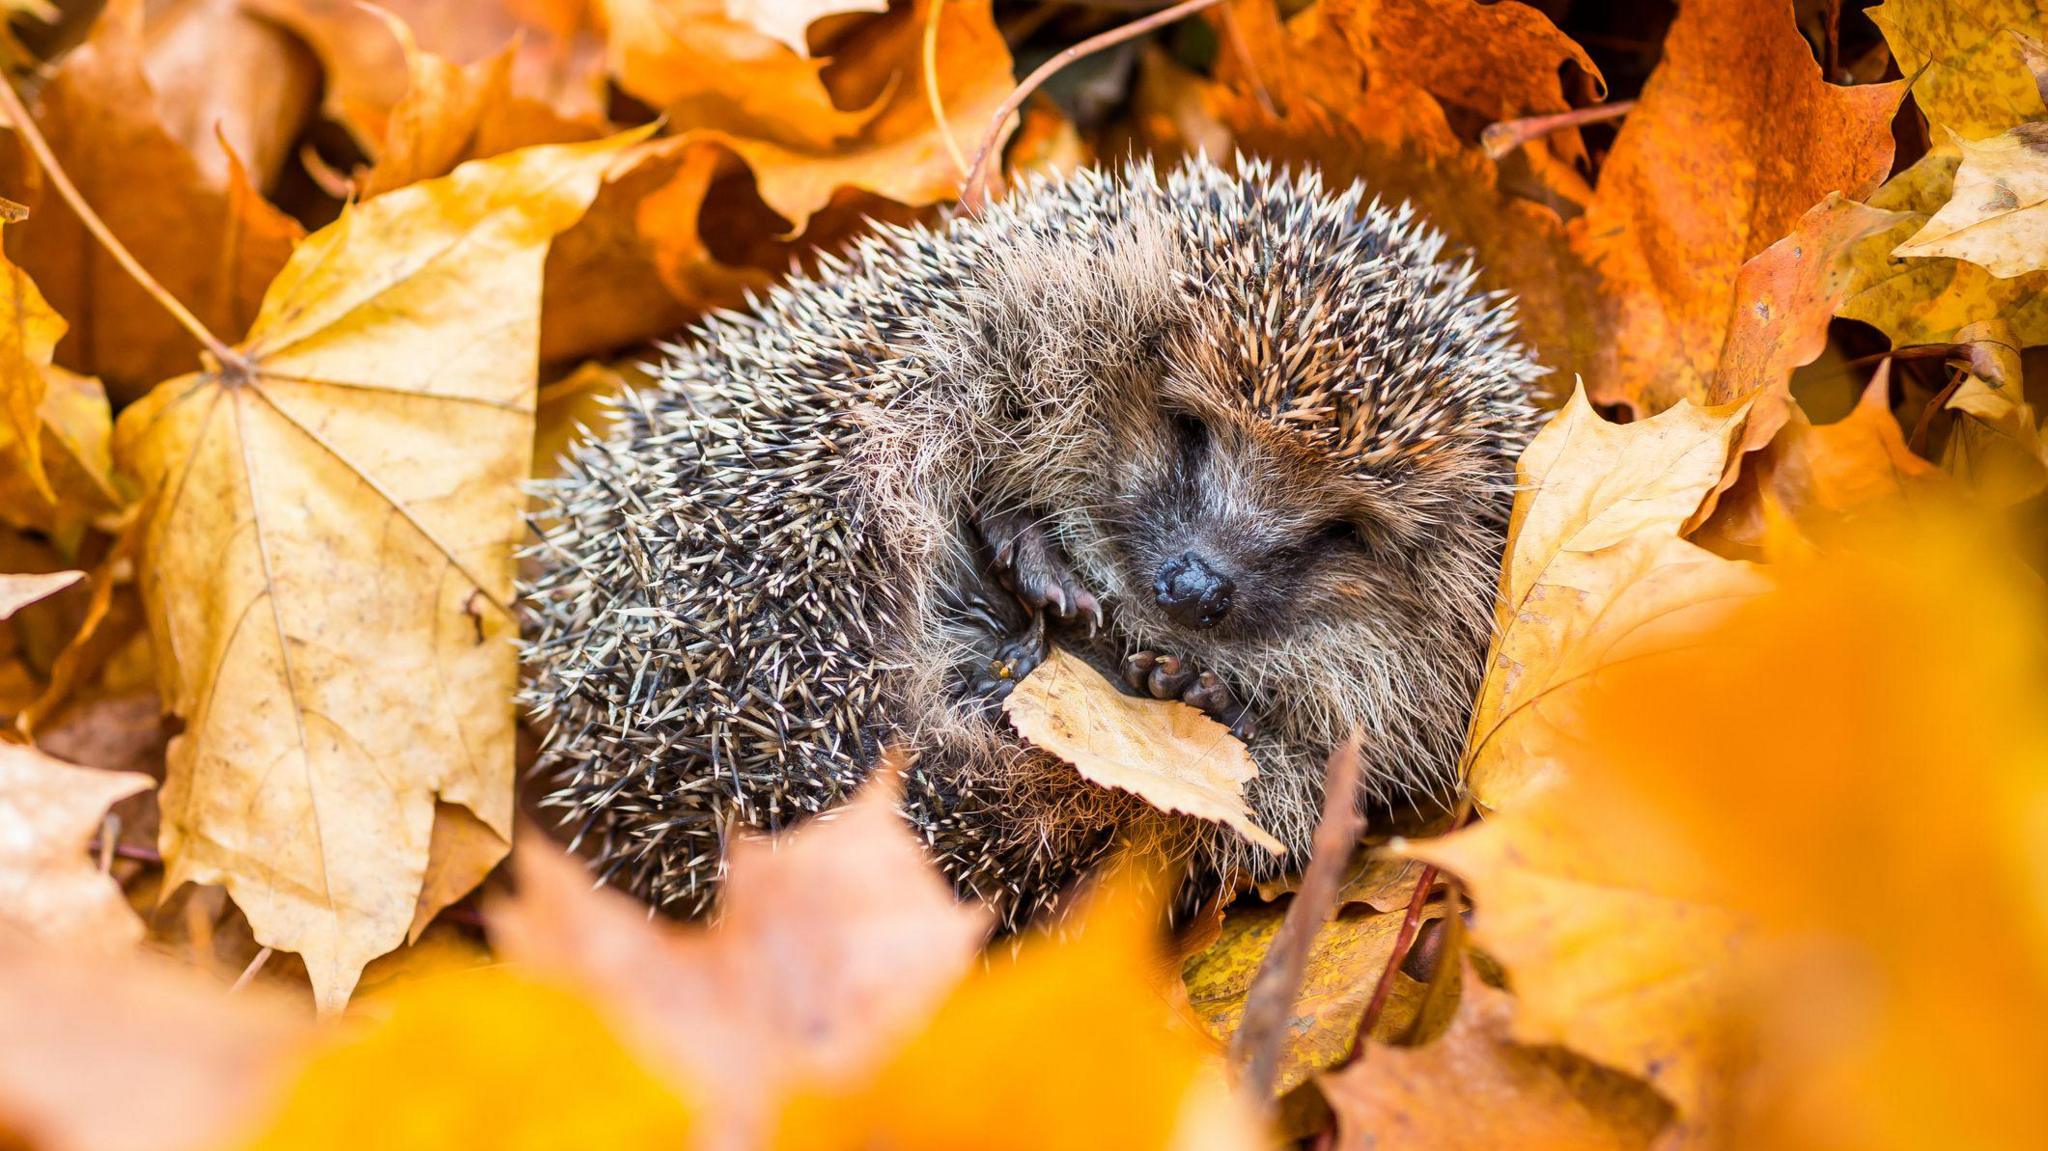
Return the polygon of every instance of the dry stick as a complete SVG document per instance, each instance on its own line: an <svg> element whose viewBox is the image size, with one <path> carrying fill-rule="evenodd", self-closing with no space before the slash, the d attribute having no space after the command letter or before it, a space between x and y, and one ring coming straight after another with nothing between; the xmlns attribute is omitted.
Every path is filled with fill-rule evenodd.
<svg viewBox="0 0 2048 1151"><path fill-rule="evenodd" d="M213 356L223 369L242 374L250 372L248 361L214 334L142 266L105 224L69 178L9 80L0 77L0 110L11 122L57 190L86 228L138 285L155 300Z"/></svg>
<svg viewBox="0 0 2048 1151"><path fill-rule="evenodd" d="M1624 100L1555 114L1501 121L1488 125L1481 133L1481 148L1490 159L1498 160L1525 144L1559 130L1618 118L1627 114L1636 104L1636 100Z"/></svg>
<svg viewBox="0 0 2048 1151"><path fill-rule="evenodd" d="M121 822L120 817L109 811L103 818L100 831L98 854L98 870L103 874L110 873L120 832Z"/></svg>
<svg viewBox="0 0 2048 1151"><path fill-rule="evenodd" d="M1135 38L1154 29L1216 4L1220 0L1185 0L1177 4L1130 23L1086 39L1065 49L1034 70L1011 94L993 115L967 173L959 203L969 211L977 210L985 200L983 189L990 179L991 157L1004 124L1043 83L1073 61Z"/></svg>
<svg viewBox="0 0 2048 1151"><path fill-rule="evenodd" d="M1419 929L1421 914L1438 873L1435 865L1427 865L1422 871L1387 962L1366 1009L1360 1020L1347 1061L1355 1061L1363 1054L1368 1038L1382 1011L1392 989L1394 974L1402 965Z"/></svg>
<svg viewBox="0 0 2048 1151"><path fill-rule="evenodd" d="M230 994L242 991L257 975L273 954L273 948L265 946L256 955L230 988Z"/></svg>
<svg viewBox="0 0 2048 1151"><path fill-rule="evenodd" d="M1323 810L1312 840L1312 856L1296 893L1248 990L1243 1017L1230 1045L1233 1060L1242 1070L1242 1084L1248 1096L1263 1106L1270 1099L1277 1074L1279 1055L1286 1033L1287 1016L1301 985L1312 942L1336 905L1344 871L1365 824L1357 806L1361 772L1359 739L1355 736L1331 754L1327 765Z"/></svg>
<svg viewBox="0 0 2048 1151"><path fill-rule="evenodd" d="M926 98L942 141L963 181L969 176L969 167L945 113L937 76L937 43L941 16L946 0L932 0L923 34L922 51L923 80Z"/></svg>

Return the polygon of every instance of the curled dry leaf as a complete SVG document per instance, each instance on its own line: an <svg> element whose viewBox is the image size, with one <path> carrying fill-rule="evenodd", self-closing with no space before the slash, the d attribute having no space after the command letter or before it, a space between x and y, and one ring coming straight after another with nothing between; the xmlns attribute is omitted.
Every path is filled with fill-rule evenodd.
<svg viewBox="0 0 2048 1151"><path fill-rule="evenodd" d="M301 954L323 1008L340 1007L364 963L404 939L428 864L436 799L466 807L495 837L494 861L512 832L512 563L532 445L541 268L549 240L580 216L616 154L642 133L590 144L520 150L360 204L305 242L271 288L237 364L167 382L121 415L116 451L147 493L142 578L166 705L187 722L172 750L162 804L167 883L224 883L264 944Z"/></svg>
<svg viewBox="0 0 2048 1151"><path fill-rule="evenodd" d="M0 420L0 460L16 459L16 465L0 467L0 521L42 532L68 549L96 519L121 507L124 502L114 479L109 443L112 427L110 405L99 381L51 365L43 370L44 389L37 415L42 443L40 457L51 495L47 497L19 462L11 429Z"/></svg>
<svg viewBox="0 0 2048 1151"><path fill-rule="evenodd" d="M898 786L892 771L869 785L848 806L776 843L736 843L718 926L685 928L649 920L640 904L610 891L594 891L582 866L528 840L515 853L520 893L488 910L493 938L502 955L582 983L632 1025L636 1036L719 1102L708 1146L760 1146L778 1094L800 1080L842 1081L859 1073L921 1026L968 967L991 925L985 912L958 903L896 810Z"/></svg>
<svg viewBox="0 0 2048 1151"><path fill-rule="evenodd" d="M1962 156L1948 201L1908 240L1892 252L1901 257L1946 257L1971 261L2003 279L2048 268L2048 122L2021 124L1996 137L1978 141L1956 138Z"/></svg>
<svg viewBox="0 0 2048 1151"><path fill-rule="evenodd" d="M1556 766L1561 741L1575 728L1581 701L1607 667L1685 642L1708 617L1764 587L1763 577L1747 564L1724 560L1681 538L1679 531L1721 481L1745 422L1747 405L1705 410L1685 401L1646 421L1618 426L1599 417L1581 390L1535 439L1522 456L1496 615L1495 636L1468 735L1463 768L1474 797L1490 808L1509 806L1530 780Z"/></svg>
<svg viewBox="0 0 2048 1151"><path fill-rule="evenodd" d="M40 939L91 948L112 950L136 943L143 937L142 925L127 904L117 883L95 867L85 847L111 804L154 785L149 777L134 773L105 771L71 765L26 746L0 742L0 929L11 928Z"/></svg>
<svg viewBox="0 0 2048 1151"><path fill-rule="evenodd" d="M1970 324L1957 332L1955 341L1967 347L1966 372L1944 406L1957 417L1942 451L1942 467L1975 491L2000 504L2017 504L2048 487L2048 446L2043 443L2034 407L2026 400L2019 341L2001 319Z"/></svg>
<svg viewBox="0 0 2048 1151"><path fill-rule="evenodd" d="M1025 741L1067 762L1093 783L1131 792L1162 811L1189 815L1228 826L1254 845L1277 854L1286 850L1278 840L1254 823L1243 790L1258 770L1247 749L1225 726L1185 703L1136 698L1122 693L1083 659L1055 645L1044 661L1019 683L1004 703L1005 711Z"/></svg>
<svg viewBox="0 0 2048 1151"><path fill-rule="evenodd" d="M1508 1146L1545 1151L1627 1151L1648 1148L1669 1119L1669 1105L1637 1081L1604 1069L1560 1048L1524 1046L1510 1037L1514 998L1481 982L1467 967L1461 1008L1442 1037L1420 1048L1381 1046L1343 1070L1317 1079L1337 1118L1336 1151L1479 1151Z"/></svg>
<svg viewBox="0 0 2048 1151"><path fill-rule="evenodd" d="M810 54L806 31L813 22L831 15L854 12L880 13L888 10L888 0L724 0L724 14L729 20L746 26L786 46L798 56L808 58Z"/></svg>
<svg viewBox="0 0 2048 1151"><path fill-rule="evenodd" d="M167 128L195 158L202 172L217 187L225 188L233 177L230 156L240 158L258 187L270 189L283 169L300 129L313 110L320 88L319 68L313 56L288 30L255 14L243 0L173 0L151 4L146 15L143 64Z"/></svg>
<svg viewBox="0 0 2048 1151"><path fill-rule="evenodd" d="M43 459L42 408L47 387L46 376L57 344L67 327L26 272L0 255L0 432L4 432L9 450L4 458L19 468L41 498L53 504L56 499Z"/></svg>
<svg viewBox="0 0 2048 1151"><path fill-rule="evenodd" d="M263 292L290 255L301 229L231 172L227 185L216 185L186 145L166 125L143 69L141 0L110 0L84 44L66 57L41 92L35 115L53 151L87 201L148 271L210 329L230 339L240 335L255 315ZM71 328L58 347L57 361L67 368L102 377L119 401L190 367L195 341L104 251L20 149L0 162L0 180L32 204L30 220L6 231L7 253L27 271Z"/></svg>

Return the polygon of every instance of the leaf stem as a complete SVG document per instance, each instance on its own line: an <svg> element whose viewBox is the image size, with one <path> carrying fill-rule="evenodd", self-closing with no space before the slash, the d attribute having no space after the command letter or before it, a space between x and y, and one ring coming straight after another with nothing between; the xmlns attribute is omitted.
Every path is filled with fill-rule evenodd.
<svg viewBox="0 0 2048 1151"><path fill-rule="evenodd" d="M0 112L5 114L69 207L99 243L144 291L159 303L225 370L248 373L249 363L211 331L179 301L135 258L95 211L69 177L23 103L11 79L0 79Z"/></svg>
<svg viewBox="0 0 2048 1151"><path fill-rule="evenodd" d="M1364 1053L1369 1036L1391 993L1394 974L1402 965L1419 929L1422 912L1438 874L1438 868L1429 864L1421 873L1387 962L1359 1024L1347 1062L1355 1061Z"/></svg>
<svg viewBox="0 0 2048 1151"><path fill-rule="evenodd" d="M999 163L992 160L1002 128L1025 100L1049 79L1073 61L1135 38L1154 29L1216 4L1220 0L1184 0L1179 3L1072 45L1046 61L1026 77L994 113L967 173L959 203L969 211L976 211L986 200L985 189Z"/></svg>
<svg viewBox="0 0 2048 1151"><path fill-rule="evenodd" d="M1268 1106L1278 1071L1279 1053L1286 1037L1288 1012L1299 993L1313 940L1336 906L1342 878L1366 822L1357 808L1361 769L1360 742L1355 736L1331 754L1326 770L1323 810L1313 836L1312 855L1294 897L1250 985L1240 1025L1232 1039L1231 1055L1242 1071L1241 1084L1247 1096L1261 1108Z"/></svg>
<svg viewBox="0 0 2048 1151"><path fill-rule="evenodd" d="M1523 145L1559 130L1619 118L1627 114L1636 104L1636 100L1623 100L1554 114L1501 121L1489 125L1482 131L1480 139L1482 149L1489 159L1499 160Z"/></svg>

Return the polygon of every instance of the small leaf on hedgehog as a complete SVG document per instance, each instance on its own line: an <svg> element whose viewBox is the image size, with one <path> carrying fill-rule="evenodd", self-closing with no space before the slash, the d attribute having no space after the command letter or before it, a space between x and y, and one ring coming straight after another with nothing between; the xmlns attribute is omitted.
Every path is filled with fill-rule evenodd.
<svg viewBox="0 0 2048 1151"><path fill-rule="evenodd" d="M1278 839L1254 823L1243 790L1258 771L1246 747L1225 726L1185 703L1138 698L1124 694L1082 659L1055 645L1045 660L1019 683L1003 706L1021 736L1035 746L1067 762L1093 783L1133 793L1162 811L1185 814L1231 827L1254 845L1279 855L1286 850Z"/></svg>

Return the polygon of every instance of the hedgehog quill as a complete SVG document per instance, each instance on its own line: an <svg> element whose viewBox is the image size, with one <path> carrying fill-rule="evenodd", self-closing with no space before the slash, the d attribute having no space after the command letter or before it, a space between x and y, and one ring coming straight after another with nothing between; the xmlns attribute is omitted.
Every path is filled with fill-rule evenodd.
<svg viewBox="0 0 2048 1151"><path fill-rule="evenodd" d="M918 754L905 780L905 812L961 890L988 902L1011 927L1044 913L1138 820L1165 820L1194 890L1274 876L1305 852L1319 807L1324 757L1353 730L1362 734L1370 787L1381 796L1448 792L1481 666L1517 456L1538 423L1528 390L1543 371L1515 339L1511 300L1477 289L1475 269L1411 212L1247 162L1235 174L1198 160L1162 176L1143 166L1040 183L933 229L885 229L742 313L712 317L662 365L658 385L626 396L610 433L579 448L545 489L531 584L524 701L547 728L540 768L611 882L681 914L709 906L732 834L777 829L841 802L893 741ZM1290 848L1279 858L1192 817L1165 817L1019 741L998 704L1056 642L1147 696L1183 699L1233 726L1260 767L1246 794L1256 819Z"/></svg>

